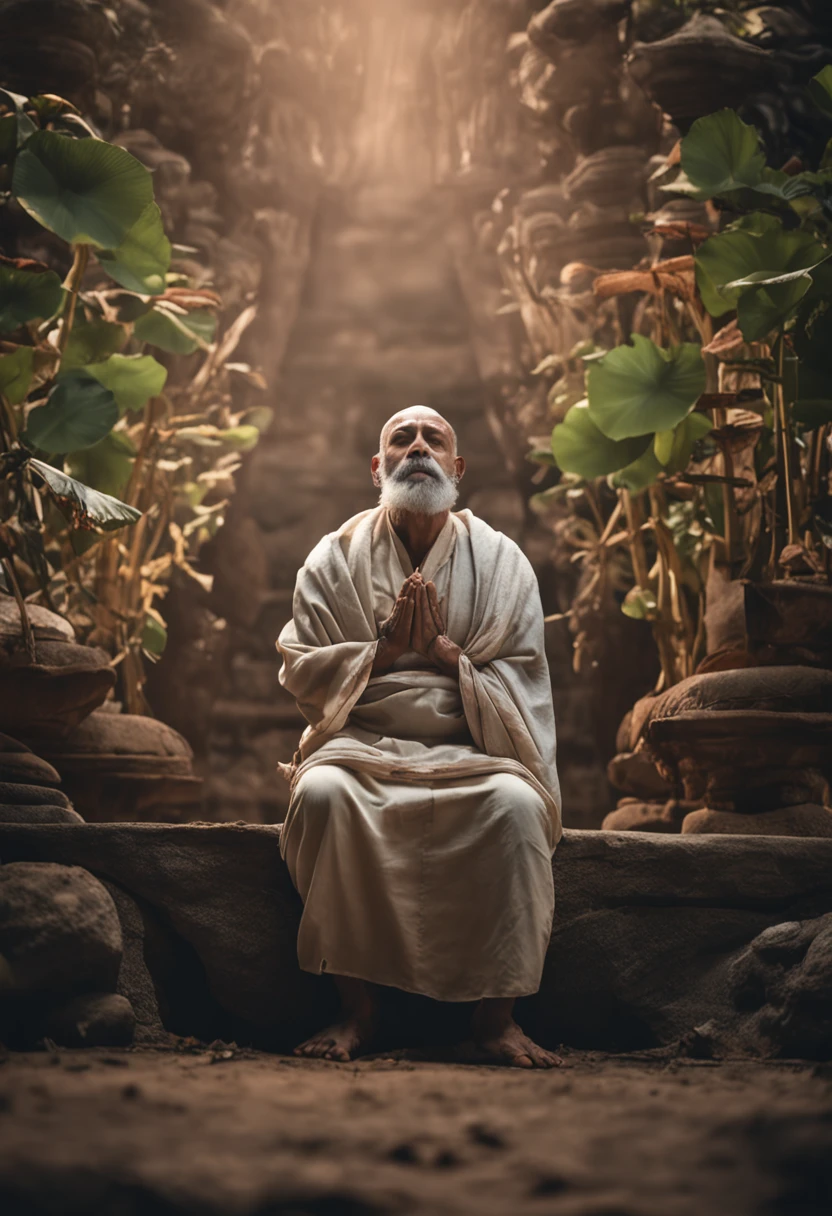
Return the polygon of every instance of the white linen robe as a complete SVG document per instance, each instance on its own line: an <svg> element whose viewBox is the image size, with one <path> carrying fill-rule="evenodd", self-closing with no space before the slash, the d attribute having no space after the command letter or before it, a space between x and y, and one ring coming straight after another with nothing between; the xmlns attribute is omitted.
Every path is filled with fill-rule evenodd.
<svg viewBox="0 0 832 1216"><path fill-rule="evenodd" d="M414 652L404 655L387 674L371 677L380 623L387 617L412 565L383 508L355 516L316 546L298 575L291 620L276 643L284 662L279 675L309 723L292 764L279 766L293 784L290 803L280 847L304 904L297 952L302 969L351 976L450 1002L527 995L538 989L555 906L550 857L561 835L560 798L555 759L555 727L538 588L531 566L515 543L466 511L451 514L420 570L435 582L450 638L462 648L458 679L442 674Z"/></svg>

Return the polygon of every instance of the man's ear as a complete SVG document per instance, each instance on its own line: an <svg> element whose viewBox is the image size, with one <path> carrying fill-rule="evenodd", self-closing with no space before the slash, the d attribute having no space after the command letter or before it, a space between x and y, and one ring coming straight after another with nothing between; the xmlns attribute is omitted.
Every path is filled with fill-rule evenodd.
<svg viewBox="0 0 832 1216"><path fill-rule="evenodd" d="M464 474L466 467L466 463L463 457L457 456L455 459L455 473L458 480L461 480Z"/></svg>
<svg viewBox="0 0 832 1216"><path fill-rule="evenodd" d="M378 473L381 461L380 460L380 456L377 454L371 458L371 470L373 483L376 488L380 488L380 479Z"/></svg>

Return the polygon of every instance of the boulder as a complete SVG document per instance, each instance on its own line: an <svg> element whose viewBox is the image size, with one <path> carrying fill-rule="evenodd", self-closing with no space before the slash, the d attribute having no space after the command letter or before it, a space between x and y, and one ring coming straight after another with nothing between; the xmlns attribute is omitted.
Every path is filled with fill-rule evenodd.
<svg viewBox="0 0 832 1216"><path fill-rule="evenodd" d="M5 734L0 734L0 784L5 783L33 784L41 786L58 786L60 782L60 774L51 765L33 753L31 749L21 742Z"/></svg>
<svg viewBox="0 0 832 1216"><path fill-rule="evenodd" d="M686 815L681 828L682 834L726 834L809 837L832 837L832 810L819 805L804 804L756 813L739 813L721 810L699 809Z"/></svg>
<svg viewBox="0 0 832 1216"><path fill-rule="evenodd" d="M667 779L657 769L649 755L644 751L639 752L622 752L613 757L607 767L607 775L611 784L617 789L645 800L666 799L673 791Z"/></svg>
<svg viewBox="0 0 832 1216"><path fill-rule="evenodd" d="M0 866L0 953L9 969L11 992L21 996L113 991L118 974L122 947L121 929L113 901L100 882L83 868L43 861L13 861ZM86 830L85 825L20 827L3 824L4 831L54 832ZM10 860L2 850L3 861Z"/></svg>
<svg viewBox="0 0 832 1216"><path fill-rule="evenodd" d="M558 905L540 993L520 1003L520 1021L547 1043L563 1042L599 1050L624 1050L673 1043L709 1021L736 1028L737 1018L729 975L731 965L763 931L781 923L819 918L832 912L832 841L748 836L685 836L567 830L553 860ZM301 906L279 854L279 831L265 826L144 824L26 827L0 824L0 855L11 862L48 860L89 867L125 892L171 934L167 945L145 941L143 953L155 987L174 1013L162 1012L166 1027L180 1033L196 1033L285 1050L332 1013L334 995L329 980L299 972L295 949ZM754 1038L758 1055L781 1051ZM807 1042L807 1055L818 1049Z"/></svg>
<svg viewBox="0 0 832 1216"><path fill-rule="evenodd" d="M42 1021L39 1028L40 1037L47 1037L58 1045L68 1047L104 1047L129 1046L133 1041L136 1019L132 1006L125 997L114 993L87 993L75 997L64 1004L52 1008Z"/></svg>
<svg viewBox="0 0 832 1216"><path fill-rule="evenodd" d="M613 26L628 15L632 0L553 0L550 4L532 17L528 27L528 35L531 42L555 60L560 46L564 42L582 43L606 27Z"/></svg>
<svg viewBox="0 0 832 1216"><path fill-rule="evenodd" d="M43 787L38 785L0 782L0 804L5 804L21 806L52 806L71 807L71 803L66 794L59 790Z"/></svg>
<svg viewBox="0 0 832 1216"><path fill-rule="evenodd" d="M764 930L731 964L727 977L736 1017L725 1028L715 1028L717 1038L722 1038L726 1047L752 1054L797 1058L802 1056L822 1060L832 1060L832 914L807 920L781 923Z"/></svg>

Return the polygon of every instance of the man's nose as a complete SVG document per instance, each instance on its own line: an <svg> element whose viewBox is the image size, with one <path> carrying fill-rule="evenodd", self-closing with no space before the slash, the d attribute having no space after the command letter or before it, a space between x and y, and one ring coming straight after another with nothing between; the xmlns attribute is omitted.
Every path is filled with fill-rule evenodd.
<svg viewBox="0 0 832 1216"><path fill-rule="evenodd" d="M417 436L410 445L406 454L408 459L426 456L428 453L428 447L426 442L421 436Z"/></svg>

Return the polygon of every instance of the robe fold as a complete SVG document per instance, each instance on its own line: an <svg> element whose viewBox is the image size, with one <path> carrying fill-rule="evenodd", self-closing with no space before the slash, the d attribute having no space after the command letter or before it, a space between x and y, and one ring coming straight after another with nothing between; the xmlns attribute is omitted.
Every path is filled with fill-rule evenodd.
<svg viewBox="0 0 832 1216"><path fill-rule="evenodd" d="M280 847L305 905L297 945L302 969L347 975L448 1001L527 995L538 989L555 904L550 856L561 835L560 798L555 759L555 728L538 586L530 564L516 544L467 511L451 514L421 568L424 579L434 581L450 638L462 649L458 680L441 673L413 651L402 656L384 676L371 676L380 627L413 567L385 509L375 508L354 517L315 546L298 575L291 620L276 643L283 660L280 677L308 722L292 764L280 766L293 785Z"/></svg>

